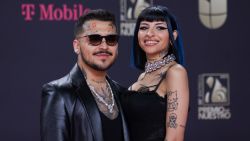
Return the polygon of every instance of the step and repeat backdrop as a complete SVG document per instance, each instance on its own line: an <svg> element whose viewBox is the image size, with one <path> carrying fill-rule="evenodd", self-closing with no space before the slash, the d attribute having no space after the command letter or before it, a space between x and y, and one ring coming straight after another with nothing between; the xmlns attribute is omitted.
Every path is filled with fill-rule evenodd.
<svg viewBox="0 0 250 141"><path fill-rule="evenodd" d="M175 14L177 19L181 26L185 53L186 67L188 71L190 88L190 109L186 133L186 141L244 141L248 140L250 121L250 82L250 69L249 56L250 50L249 41L250 23L249 8L250 2L246 0L104 0L2 0L0 6L0 62L1 66L0 73L0 84L1 88L0 99L0 141L36 141L40 140L39 121L41 92L41 86L45 83L63 76L68 73L76 61L76 56L73 51L72 43L73 39L73 30L74 24L78 17L92 9L103 8L115 13L117 19L117 23L121 37L119 43L119 56L115 64L109 71L109 75L114 79L126 87L135 81L140 72L130 66L130 51L132 44L132 37L136 19L141 10L151 5L165 5Z"/></svg>

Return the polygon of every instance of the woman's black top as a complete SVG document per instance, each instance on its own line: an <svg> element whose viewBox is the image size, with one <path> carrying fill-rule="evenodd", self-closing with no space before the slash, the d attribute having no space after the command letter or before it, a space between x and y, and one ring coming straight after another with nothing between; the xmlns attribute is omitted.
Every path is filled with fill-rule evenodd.
<svg viewBox="0 0 250 141"><path fill-rule="evenodd" d="M128 125L131 139L131 141L163 141L165 137L166 131L166 98L164 98L158 95L156 91L158 87L158 85L155 90L151 91L128 91L123 94L121 98L123 108Z"/></svg>

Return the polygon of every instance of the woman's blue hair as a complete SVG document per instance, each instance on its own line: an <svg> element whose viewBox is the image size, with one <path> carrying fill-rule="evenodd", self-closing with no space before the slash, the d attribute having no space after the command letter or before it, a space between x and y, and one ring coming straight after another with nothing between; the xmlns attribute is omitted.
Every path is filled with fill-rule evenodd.
<svg viewBox="0 0 250 141"><path fill-rule="evenodd" d="M169 11L167 7L161 6L157 5L159 6L151 6L146 8L142 11L138 17L135 27L134 35L133 40L133 44L131 52L131 64L138 69L143 70L144 70L145 65L146 61L146 55L139 45L138 40L138 34L140 23L143 21L147 21L151 22L156 21L165 21L167 24L169 35L170 40L172 44L172 48L171 45L169 47L168 54L174 54L176 58L176 62L182 65L184 65L184 54L182 40L180 29L173 14ZM173 31L177 31L178 35L176 39L177 40L174 40Z"/></svg>

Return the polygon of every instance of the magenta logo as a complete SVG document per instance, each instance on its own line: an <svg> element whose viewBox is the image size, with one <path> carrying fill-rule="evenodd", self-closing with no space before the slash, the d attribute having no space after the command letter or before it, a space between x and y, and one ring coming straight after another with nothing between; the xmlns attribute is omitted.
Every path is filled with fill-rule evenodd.
<svg viewBox="0 0 250 141"><path fill-rule="evenodd" d="M24 20L27 21L31 21L33 16L35 15L35 5L33 4L22 4L21 6L22 12L23 17L24 15Z"/></svg>
<svg viewBox="0 0 250 141"><path fill-rule="evenodd" d="M73 21L77 20L80 16L86 13L91 9L86 7L85 7L81 4L75 4L71 5L63 4L61 6L57 6L54 4L39 4L37 5L29 3L30 4L22 4L21 6L22 14L24 18L25 21L32 21L33 19L38 17L38 20L43 21Z"/></svg>

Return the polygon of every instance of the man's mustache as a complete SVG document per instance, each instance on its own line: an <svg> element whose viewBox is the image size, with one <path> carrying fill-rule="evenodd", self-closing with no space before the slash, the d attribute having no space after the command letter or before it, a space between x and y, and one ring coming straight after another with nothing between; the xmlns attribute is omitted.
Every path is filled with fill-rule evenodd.
<svg viewBox="0 0 250 141"><path fill-rule="evenodd" d="M99 51L97 52L96 52L92 55L95 55L103 53L111 55L113 55L111 52L107 51Z"/></svg>

